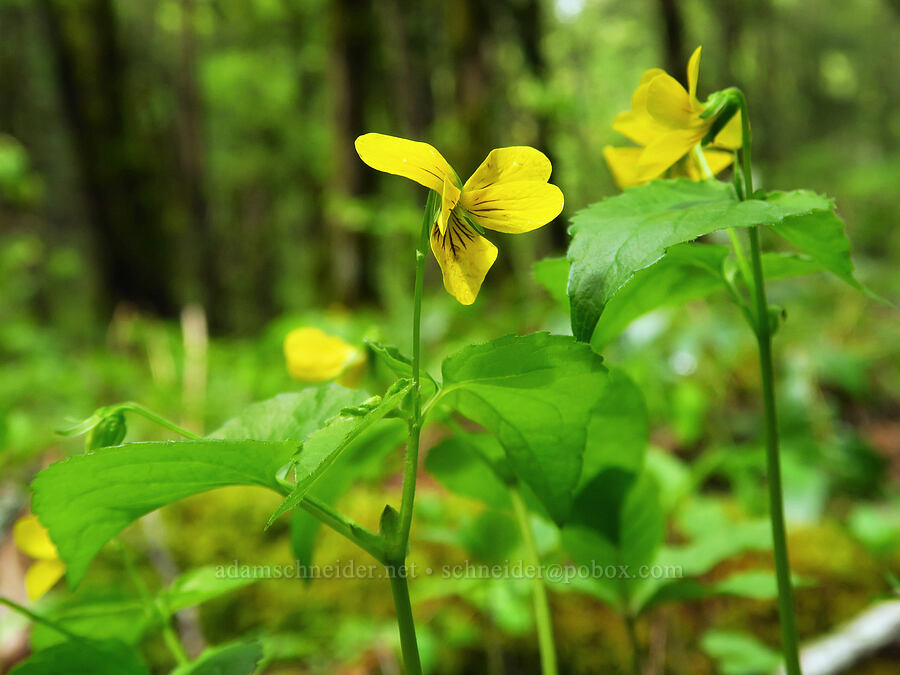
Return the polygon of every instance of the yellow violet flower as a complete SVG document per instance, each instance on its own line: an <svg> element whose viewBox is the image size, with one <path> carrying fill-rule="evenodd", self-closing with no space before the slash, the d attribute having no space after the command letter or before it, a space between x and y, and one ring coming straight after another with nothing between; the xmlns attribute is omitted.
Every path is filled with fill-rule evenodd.
<svg viewBox="0 0 900 675"><path fill-rule="evenodd" d="M330 335L315 327L301 327L290 332L285 338L284 349L288 372L294 378L301 381L318 383L335 380L344 387L357 387L365 373L367 357L365 351L358 349L336 336Z"/></svg>
<svg viewBox="0 0 900 675"><path fill-rule="evenodd" d="M23 517L16 522L13 529L13 536L16 546L24 553L35 560L28 569L25 576L26 591L30 601L34 602L43 596L63 577L66 569L65 565L60 559L56 548L51 540L47 531L40 523L36 515L29 515Z"/></svg>
<svg viewBox="0 0 900 675"><path fill-rule="evenodd" d="M700 118L705 108L696 96L702 47L698 47L690 58L687 70L688 90L662 69L654 68L645 72L632 98L632 110L618 114L611 127L641 146L627 148L605 147L604 155L617 185L622 188L645 183L668 172L672 176L685 176L694 180L704 177L703 167L693 151L709 130L714 120ZM740 116L736 114L716 136L711 148L702 149L702 156L711 173L716 174L731 164L733 156L731 151L741 146L741 127Z"/></svg>
<svg viewBox="0 0 900 675"><path fill-rule="evenodd" d="M428 144L376 133L368 133L357 138L355 146L361 160L376 170L405 177L437 192L441 197L441 207L430 234L431 249L441 268L445 289L462 304L469 305L474 302L486 275L498 255L498 249L478 232L477 227L504 233L524 233L538 228L552 221L562 211L564 200L561 190L548 182L552 167L548 158L538 150L525 146L494 149L464 185L439 151Z"/></svg>

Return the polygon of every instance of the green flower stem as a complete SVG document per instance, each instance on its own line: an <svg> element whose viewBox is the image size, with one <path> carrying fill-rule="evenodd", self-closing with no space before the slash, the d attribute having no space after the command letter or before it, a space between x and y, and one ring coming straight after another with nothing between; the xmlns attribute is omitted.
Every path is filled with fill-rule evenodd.
<svg viewBox="0 0 900 675"><path fill-rule="evenodd" d="M5 597L0 596L0 605L4 605L13 611L27 618L33 622L43 624L69 639L75 641L82 641L86 639L82 636L73 633L56 622L36 614L25 607Z"/></svg>
<svg viewBox="0 0 900 675"><path fill-rule="evenodd" d="M184 428L170 421L154 412L135 402L126 402L117 407L123 411L129 411L137 413L149 420L162 426L190 440L200 440L204 437Z"/></svg>
<svg viewBox="0 0 900 675"><path fill-rule="evenodd" d="M409 424L398 531L388 554L388 569L396 612L402 652L406 675L421 675L421 666L405 570L405 563L413 514L418 465L420 435L423 422L420 379L421 361L421 312L424 283L424 275L429 243L429 236L434 220L437 192L429 191L424 211L420 235L416 250L416 257L412 335L413 345L412 368L413 382L412 395L412 414Z"/></svg>
<svg viewBox="0 0 900 675"><path fill-rule="evenodd" d="M746 283L749 288L752 277L748 263L739 238L734 228L728 227L726 231L733 248L739 269ZM695 157L705 178L710 179L714 179L715 177L710 168L703 152L701 145L699 144L694 146L693 151ZM737 171L737 165L735 162L735 174Z"/></svg>
<svg viewBox="0 0 900 675"><path fill-rule="evenodd" d="M540 569L540 560L526 506L517 487L513 485L509 490L516 518L529 558L528 563L538 572L532 580L533 600L541 663L541 669L542 675L558 675L557 657L555 647L552 622L546 588Z"/></svg>
<svg viewBox="0 0 900 675"><path fill-rule="evenodd" d="M159 605L155 602L146 585L139 575L129 550L120 540L115 539L120 550L126 572L136 589L145 607L146 611L155 615L160 625L163 639L167 647L175 659L179 666L189 664L190 660L171 624L171 618L163 612Z"/></svg>
<svg viewBox="0 0 900 675"><path fill-rule="evenodd" d="M422 672L407 582L405 566L389 566L388 570L397 618L398 628L401 641L401 649L406 675L421 675Z"/></svg>
<svg viewBox="0 0 900 675"><path fill-rule="evenodd" d="M772 356L772 338L761 257L759 225L749 230L750 250L756 307L756 331L760 363L764 413L767 466L771 522L778 592L778 600L783 653L787 675L802 675L798 653L798 641L784 519L778 428L774 384L774 372ZM742 120L742 167L744 182L744 198L751 198L753 193L750 146L751 136L746 100L741 91L735 90L740 99Z"/></svg>
<svg viewBox="0 0 900 675"><path fill-rule="evenodd" d="M413 324L412 331L413 349L412 364L413 386L411 394L413 398L413 411L408 440L400 515L399 543L403 545L402 551L397 552L400 557L405 558L411 524L418 466L419 441L422 423L422 401L420 381L421 359L421 311L424 282L424 274L429 244L429 235L433 220L437 193L430 190L424 212L420 236L416 251L416 271L414 293Z"/></svg>

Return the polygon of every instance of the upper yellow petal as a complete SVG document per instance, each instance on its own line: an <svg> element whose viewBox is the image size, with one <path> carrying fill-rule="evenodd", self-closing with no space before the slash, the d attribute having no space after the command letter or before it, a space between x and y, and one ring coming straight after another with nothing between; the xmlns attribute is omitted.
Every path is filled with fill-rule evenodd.
<svg viewBox="0 0 900 675"><path fill-rule="evenodd" d="M634 147L618 147L606 146L602 151L617 186L621 189L641 184L637 177L636 167L644 148Z"/></svg>
<svg viewBox="0 0 900 675"><path fill-rule="evenodd" d="M59 557L56 547L51 540L47 531L41 524L36 515L28 515L19 519L15 524L13 530L13 535L16 546L27 555L33 558L45 560L55 560Z"/></svg>
<svg viewBox="0 0 900 675"><path fill-rule="evenodd" d="M360 158L369 166L379 171L405 177L441 194L445 179L455 180L455 174L450 166L438 151L429 144L377 133L368 133L356 138L355 146Z"/></svg>
<svg viewBox="0 0 900 675"><path fill-rule="evenodd" d="M65 573L65 566L63 562L57 559L51 560L39 560L30 566L25 575L25 586L28 597L31 602L35 602L42 597L62 578Z"/></svg>
<svg viewBox="0 0 900 675"><path fill-rule="evenodd" d="M660 75L666 74L666 71L660 68L652 68L645 71L642 75L640 81L640 85L650 84L649 83L651 80ZM633 107L637 107L634 104L634 98L633 101Z"/></svg>
<svg viewBox="0 0 900 675"><path fill-rule="evenodd" d="M688 92L691 99L696 101L696 94L698 85L700 62L702 46L698 46L692 54L689 60L687 68Z"/></svg>
<svg viewBox="0 0 900 675"><path fill-rule="evenodd" d="M514 146L492 150L478 168L466 182L463 188L463 192L479 190L501 182L530 181L546 182L549 178L552 168L550 160L541 152L534 148L526 146Z"/></svg>
<svg viewBox="0 0 900 675"><path fill-rule="evenodd" d="M500 182L483 189L471 191L465 190L461 196L460 203L478 224L485 228L506 233L524 233L538 228L550 222L560 214L564 205L564 196L557 186L544 182L523 180L512 182Z"/></svg>
<svg viewBox="0 0 900 675"><path fill-rule="evenodd" d="M284 340L284 350L288 371L293 378L307 382L325 382L336 378L345 372L345 370L359 358L360 351L338 337L330 335L315 327L303 327L291 331Z"/></svg>
<svg viewBox="0 0 900 675"><path fill-rule="evenodd" d="M682 86L672 77L666 74L656 77L649 83L647 91L647 111L655 120L664 125L674 129L691 127L699 122L703 122L699 117L699 111L692 104L691 98Z"/></svg>
<svg viewBox="0 0 900 675"><path fill-rule="evenodd" d="M666 73L661 69L655 68L647 71L643 74L640 84L632 96L632 109L618 114L612 123L612 128L640 145L647 145L668 128L655 120L647 111L647 92L651 81Z"/></svg>
<svg viewBox="0 0 900 675"><path fill-rule="evenodd" d="M453 213L450 217L447 232L442 234L436 224L432 229L430 240L432 251L442 271L444 286L447 291L463 305L471 305L475 300L486 275L496 259L498 251L495 246L464 223Z"/></svg>

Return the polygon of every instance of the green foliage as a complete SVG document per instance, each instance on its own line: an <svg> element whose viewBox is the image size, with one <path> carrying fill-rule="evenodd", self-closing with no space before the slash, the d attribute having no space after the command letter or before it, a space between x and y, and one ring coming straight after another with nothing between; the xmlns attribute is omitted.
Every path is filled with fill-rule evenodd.
<svg viewBox="0 0 900 675"><path fill-rule="evenodd" d="M827 270L843 281L877 299L882 299L865 287L854 276L854 269L850 254L850 243L846 236L843 222L833 210L833 203L831 208L796 215L776 223L769 224L772 230L809 256ZM784 202L790 199L790 193L771 193L767 200L771 202Z"/></svg>
<svg viewBox="0 0 900 675"><path fill-rule="evenodd" d="M149 671L136 649L116 640L72 640L48 648L37 653L10 671L11 675L58 675L62 673L89 673L99 675L149 675Z"/></svg>
<svg viewBox="0 0 900 675"><path fill-rule="evenodd" d="M218 646L206 649L194 662L179 667L172 671L172 675L250 675L255 672L257 664L263 657L263 646L258 642L241 642L222 646Z"/></svg>
<svg viewBox="0 0 900 675"><path fill-rule="evenodd" d="M587 346L578 344L568 337L538 333L522 337L511 336L466 348L445 360L442 369L444 380L442 401L464 416L490 430L504 448L516 476L530 487L554 519L560 522L567 517L581 473L582 459L587 441L586 428L606 384L609 375L600 358Z"/></svg>
<svg viewBox="0 0 900 675"><path fill-rule="evenodd" d="M240 589L255 582L255 578L230 577L219 574L215 566L206 566L191 570L181 575L173 581L171 585L159 594L157 602L167 616L187 608L199 605Z"/></svg>
<svg viewBox="0 0 900 675"><path fill-rule="evenodd" d="M621 611L631 611L632 595L642 581L641 568L652 563L657 550L663 544L665 520L658 496L658 488L649 474L636 475L618 468L610 468L599 474L580 490L576 498L571 522L563 529L563 545L577 563L600 571L592 580L594 586L603 587L602 596L617 599L615 603Z"/></svg>
<svg viewBox="0 0 900 675"><path fill-rule="evenodd" d="M406 437L407 429L403 421L387 419L364 433L344 451L324 474L313 485L309 494L328 504L334 504L355 482L380 476L383 470L383 460L387 454L397 449ZM300 509L294 509L291 518L291 545L293 553L300 565L312 565L315 540L321 526L321 521Z"/></svg>
<svg viewBox="0 0 900 675"><path fill-rule="evenodd" d="M703 650L717 662L719 670L724 675L762 675L771 672L777 668L781 661L780 656L773 650L749 635L740 632L717 630L707 632L703 637L701 643Z"/></svg>
<svg viewBox="0 0 900 675"><path fill-rule="evenodd" d="M341 409L362 403L368 396L363 392L351 390L333 384L328 386L307 388L300 392L281 394L271 399L250 405L236 417L228 421L218 430L210 434L210 438L233 440L290 441L302 442L312 433L323 427L328 420L338 415Z"/></svg>
<svg viewBox="0 0 900 675"><path fill-rule="evenodd" d="M46 618L76 635L101 635L106 639L113 639L131 645L137 645L140 640L150 626L151 620L145 607L138 601L120 592L99 596L95 594L82 594L80 592L72 597L65 598L57 605L46 610ZM39 651L66 641L67 637L48 625L35 623L31 633L31 646L34 651Z"/></svg>
<svg viewBox="0 0 900 675"><path fill-rule="evenodd" d="M347 408L342 409L341 416L333 419L324 427L310 435L293 458L293 465L297 480L291 491L269 519L267 527L282 514L297 506L313 485L337 460L343 452L368 429L398 407L412 387L412 383L407 380L398 380L386 394L383 400L377 398L359 414L355 411L350 415Z"/></svg>
<svg viewBox="0 0 900 675"><path fill-rule="evenodd" d="M198 441L133 443L75 457L53 464L38 475L32 484L34 494L33 509L49 532L67 566L67 578L72 586L78 586L93 558L106 542L139 517L173 501L214 488L232 485L254 485L279 490L276 476L295 452L296 442L202 440Z"/></svg>
<svg viewBox="0 0 900 675"><path fill-rule="evenodd" d="M719 273L721 249L702 251L680 248L672 259L666 260L669 248L721 229L767 225L803 250L822 266L855 286L860 287L853 279L848 244L844 236L842 224L833 213L833 202L810 191L773 192L760 199L738 201L730 185L713 180L701 181L674 180L653 182L599 202L576 214L570 230L574 238L568 254L572 264L568 291L571 301L573 333L581 341L591 340L605 311L619 291L636 285L601 331L597 343L601 346L624 327L623 323L656 306L706 295L718 286L713 282ZM781 275L800 272L809 267L799 263L787 270L784 259L776 259L776 271ZM662 269L635 276L661 259L665 261ZM633 305L641 310L634 314Z"/></svg>
<svg viewBox="0 0 900 675"><path fill-rule="evenodd" d="M509 467L502 448L494 436L487 434L457 434L442 441L428 452L425 462L425 469L447 489L456 494L475 499L493 508L510 508L510 501L507 482L511 476Z"/></svg>

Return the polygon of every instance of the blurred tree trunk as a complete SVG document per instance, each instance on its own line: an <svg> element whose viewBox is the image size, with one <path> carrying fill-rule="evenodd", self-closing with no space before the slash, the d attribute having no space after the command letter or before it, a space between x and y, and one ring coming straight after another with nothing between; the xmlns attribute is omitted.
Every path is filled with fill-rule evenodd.
<svg viewBox="0 0 900 675"><path fill-rule="evenodd" d="M198 269L197 275L200 286L196 294L206 309L207 319L213 332L222 326L226 309L222 305L222 289L217 262L217 243L210 224L206 189L205 144L202 125L203 107L196 80L196 67L197 55L194 19L195 0L181 0L180 59L177 81L178 91L178 106L177 123L182 180L181 185L191 225L192 248Z"/></svg>
<svg viewBox="0 0 900 675"><path fill-rule="evenodd" d="M133 114L136 103L128 91L124 54L118 41L116 16L111 0L39 0L38 4L44 19L60 104L73 144L83 190L85 206L94 235L99 272L109 309L120 301L128 301L161 314L173 315L177 308L172 275L173 260L171 242L164 228L162 196L150 163L154 155L151 147L142 143L135 132Z"/></svg>
<svg viewBox="0 0 900 675"><path fill-rule="evenodd" d="M677 0L659 0L659 4L663 43L665 70L681 82L685 83L686 53L684 42L683 16Z"/></svg>
<svg viewBox="0 0 900 675"><path fill-rule="evenodd" d="M384 42L390 53L390 78L391 94L404 129L409 136L418 140L425 140L424 135L434 118L434 96L431 80L432 66L431 49L437 29L432 20L434 13L429 5L411 0L388 0L375 5L381 13L381 25L384 31Z"/></svg>
<svg viewBox="0 0 900 675"><path fill-rule="evenodd" d="M531 75L539 82L541 89L546 90L548 69L542 46L542 42L545 28L544 3L540 0L527 0L513 7L523 53ZM553 120L543 104L535 113L535 120L537 127L537 135L534 141L537 148L546 154L553 164L554 158L550 148ZM554 249L565 249L568 244L565 220L561 214L549 227L540 229L537 237L532 240L536 242L549 235Z"/></svg>
<svg viewBox="0 0 900 675"><path fill-rule="evenodd" d="M487 148L492 148L491 114L488 106L491 80L491 71L486 53L492 30L492 4L478 0L455 0L446 20L450 23L452 46L452 59L455 67L456 101L458 114L466 134L466 142L461 154L461 162L457 168L461 175L474 170L484 158Z"/></svg>
<svg viewBox="0 0 900 675"><path fill-rule="evenodd" d="M334 136L335 146L332 185L332 192L337 206L345 209L347 200L356 199L370 193L373 187L373 173L360 160L356 153L354 143L357 136L368 131L365 116L368 91L378 86L375 65L376 52L373 36L375 17L370 0L334 0L331 5L331 51L330 78L332 83ZM339 213L331 209L326 212L330 263L326 278L330 279L330 295L333 300L347 305L373 299L376 286L371 278L375 267L370 236L360 232L348 230Z"/></svg>

